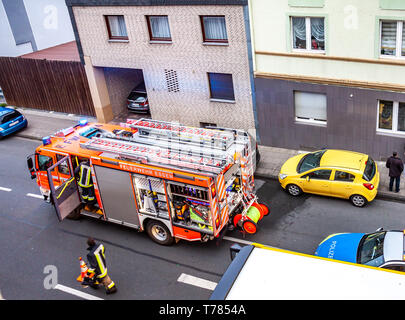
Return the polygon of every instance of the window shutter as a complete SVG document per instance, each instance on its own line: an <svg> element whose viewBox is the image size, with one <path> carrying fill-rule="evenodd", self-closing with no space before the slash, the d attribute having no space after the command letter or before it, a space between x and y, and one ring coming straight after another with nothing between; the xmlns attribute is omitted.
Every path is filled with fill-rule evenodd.
<svg viewBox="0 0 405 320"><path fill-rule="evenodd" d="M326 95L317 93L301 92L294 92L295 107L296 117L306 119L312 119L320 121L327 121L327 102Z"/></svg>

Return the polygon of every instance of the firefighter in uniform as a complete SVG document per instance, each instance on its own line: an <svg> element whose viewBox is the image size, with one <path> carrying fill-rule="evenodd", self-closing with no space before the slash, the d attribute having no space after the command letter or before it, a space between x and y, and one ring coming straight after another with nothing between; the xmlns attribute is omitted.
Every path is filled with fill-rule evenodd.
<svg viewBox="0 0 405 320"><path fill-rule="evenodd" d="M93 204L95 201L95 194L94 187L91 175L91 170L90 165L88 161L84 161L80 163L80 165L75 169L75 173L76 177L79 173L79 179L78 184L82 189L82 198L86 203Z"/></svg>
<svg viewBox="0 0 405 320"><path fill-rule="evenodd" d="M87 257L90 267L88 270L88 277L86 277L82 283L84 285L90 285L94 288L98 287L100 283L104 286L107 294L115 293L117 290L115 283L111 279L107 273L107 268L105 256L105 249L102 243L96 244L93 238L88 238L87 242L88 246L87 250L89 250Z"/></svg>

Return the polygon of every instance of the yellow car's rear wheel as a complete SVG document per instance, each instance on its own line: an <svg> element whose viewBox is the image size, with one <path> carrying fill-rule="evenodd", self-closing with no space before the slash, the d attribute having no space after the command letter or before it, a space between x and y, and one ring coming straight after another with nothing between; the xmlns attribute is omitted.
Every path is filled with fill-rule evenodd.
<svg viewBox="0 0 405 320"><path fill-rule="evenodd" d="M359 207L363 207L368 203L367 199L363 196L357 194L350 196L350 200L354 206Z"/></svg>

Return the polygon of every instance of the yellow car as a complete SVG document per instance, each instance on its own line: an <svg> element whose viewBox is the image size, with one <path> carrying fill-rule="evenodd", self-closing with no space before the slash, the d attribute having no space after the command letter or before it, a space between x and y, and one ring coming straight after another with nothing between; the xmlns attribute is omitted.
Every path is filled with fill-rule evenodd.
<svg viewBox="0 0 405 320"><path fill-rule="evenodd" d="M287 160L283 165L280 171L278 178L281 185L291 196L298 196L303 192L321 195L337 197L351 200L352 204L357 207L362 207L373 200L376 196L379 183L379 174L376 163L368 155L350 151L325 149L314 152L302 154L293 157Z"/></svg>

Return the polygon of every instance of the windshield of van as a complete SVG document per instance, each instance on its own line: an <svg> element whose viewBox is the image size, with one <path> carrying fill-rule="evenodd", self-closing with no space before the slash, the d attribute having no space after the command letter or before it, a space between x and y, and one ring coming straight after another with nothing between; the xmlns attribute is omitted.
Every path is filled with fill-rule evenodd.
<svg viewBox="0 0 405 320"><path fill-rule="evenodd" d="M364 236L360 243L358 250L358 255L357 259L358 263L377 267L383 264L384 262L383 252L384 240L386 232L378 232L374 233Z"/></svg>
<svg viewBox="0 0 405 320"><path fill-rule="evenodd" d="M299 163L297 168L297 172L300 173L304 172L311 169L318 167L320 164L321 159L326 150L322 150L314 153L310 153L304 156Z"/></svg>
<svg viewBox="0 0 405 320"><path fill-rule="evenodd" d="M371 157L369 157L366 163L366 166L364 171L363 178L367 181L371 181L373 178L376 172L376 167L375 163Z"/></svg>

